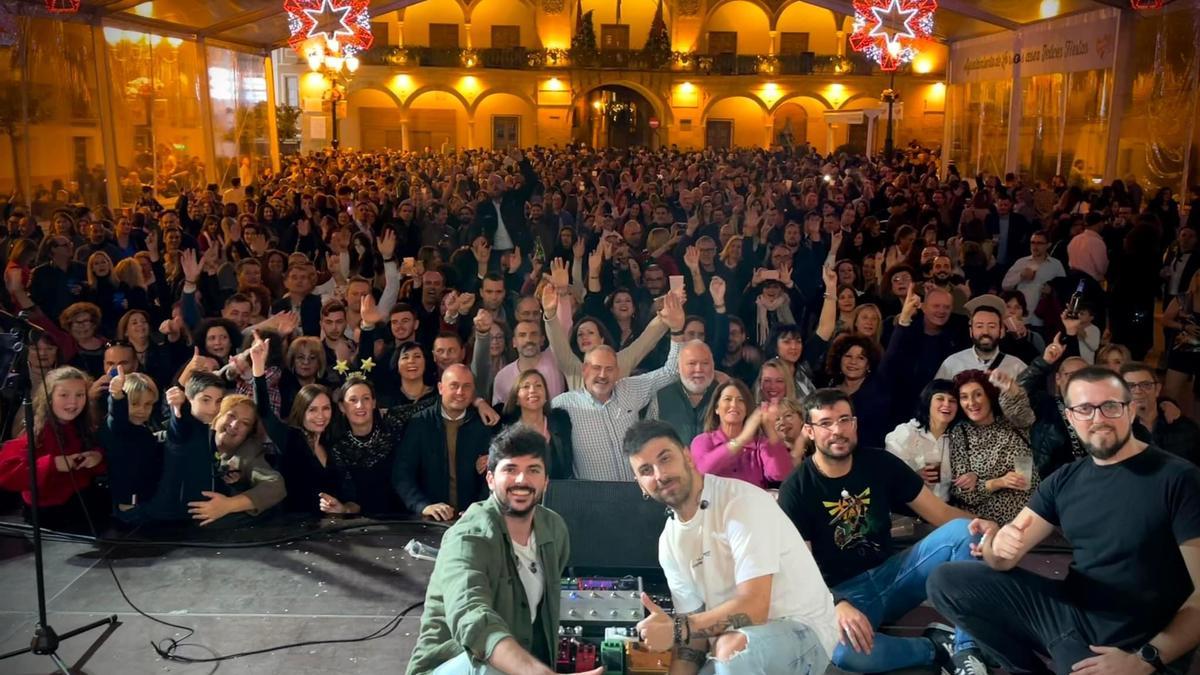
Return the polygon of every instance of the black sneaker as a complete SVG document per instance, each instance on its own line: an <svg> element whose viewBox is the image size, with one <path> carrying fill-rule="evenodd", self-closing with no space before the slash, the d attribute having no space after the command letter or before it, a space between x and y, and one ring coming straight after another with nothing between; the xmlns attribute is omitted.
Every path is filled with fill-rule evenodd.
<svg viewBox="0 0 1200 675"><path fill-rule="evenodd" d="M971 648L956 651L952 657L953 665L953 675L990 675L991 671L983 659L983 655L981 650L977 648Z"/></svg>
<svg viewBox="0 0 1200 675"><path fill-rule="evenodd" d="M939 623L930 623L921 635L933 643L935 652L934 659L934 665L939 669L939 673L947 675L955 675L955 667L953 661L955 633L952 627Z"/></svg>

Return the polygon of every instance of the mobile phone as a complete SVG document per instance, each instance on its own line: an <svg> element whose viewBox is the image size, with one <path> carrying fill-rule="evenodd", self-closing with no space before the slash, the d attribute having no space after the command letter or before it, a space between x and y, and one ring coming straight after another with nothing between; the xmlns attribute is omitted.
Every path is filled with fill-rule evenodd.
<svg viewBox="0 0 1200 675"><path fill-rule="evenodd" d="M109 369L108 374L110 378L116 377L118 374L118 369L114 367L114 368Z"/></svg>
<svg viewBox="0 0 1200 675"><path fill-rule="evenodd" d="M415 257L404 257L402 263L404 268L412 268L415 264Z"/></svg>
<svg viewBox="0 0 1200 675"><path fill-rule="evenodd" d="M778 270L764 270L761 277L764 281L768 280L779 281L780 277L780 274Z"/></svg>
<svg viewBox="0 0 1200 675"><path fill-rule="evenodd" d="M681 275L671 275L669 278L670 290L673 292L684 292L684 277Z"/></svg>

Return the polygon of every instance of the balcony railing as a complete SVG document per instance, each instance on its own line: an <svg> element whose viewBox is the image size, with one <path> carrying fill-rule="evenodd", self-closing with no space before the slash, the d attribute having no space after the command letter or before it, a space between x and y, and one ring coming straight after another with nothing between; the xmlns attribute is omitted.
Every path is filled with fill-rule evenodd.
<svg viewBox="0 0 1200 675"><path fill-rule="evenodd" d="M874 72L872 61L854 52L844 57L807 52L796 54L772 55L737 54L652 53L641 50L605 50L587 53L573 53L569 50L531 49L522 47L471 49L418 46L384 47L371 48L362 55L363 64L375 65L468 68L477 67L496 69L529 70L569 68L683 72L701 75L799 75L824 74L869 75Z"/></svg>

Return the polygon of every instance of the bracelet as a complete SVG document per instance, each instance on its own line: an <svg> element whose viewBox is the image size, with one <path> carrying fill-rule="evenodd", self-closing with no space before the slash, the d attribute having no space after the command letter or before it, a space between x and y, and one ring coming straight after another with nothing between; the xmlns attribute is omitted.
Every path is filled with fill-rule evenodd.
<svg viewBox="0 0 1200 675"><path fill-rule="evenodd" d="M395 262L396 258L394 256L389 258L384 258L383 257L382 262L386 263L391 262Z"/></svg>
<svg viewBox="0 0 1200 675"><path fill-rule="evenodd" d="M679 336L683 335L685 332L684 330L680 330L676 331L671 329L670 334L672 337Z"/></svg>
<svg viewBox="0 0 1200 675"><path fill-rule="evenodd" d="M686 616L678 615L673 617L673 644L676 646L682 646L686 644L686 642L683 636L682 624L686 624Z"/></svg>

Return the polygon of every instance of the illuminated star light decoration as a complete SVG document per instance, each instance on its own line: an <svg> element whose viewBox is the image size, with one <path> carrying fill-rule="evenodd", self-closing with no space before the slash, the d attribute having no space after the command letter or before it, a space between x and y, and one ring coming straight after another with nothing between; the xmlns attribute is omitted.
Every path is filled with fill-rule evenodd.
<svg viewBox="0 0 1200 675"><path fill-rule="evenodd" d="M937 0L854 0L855 17L853 34L849 38L852 48L877 62L883 71L894 71L902 64L911 62L917 53L916 42L931 39L934 23L934 14L937 8Z"/></svg>
<svg viewBox="0 0 1200 675"><path fill-rule="evenodd" d="M331 48L335 43L343 56L351 56L359 51L369 49L373 41L370 24L369 0L285 0L283 6L287 14L290 36L289 45L298 52L302 52L306 43L315 38L323 38Z"/></svg>

